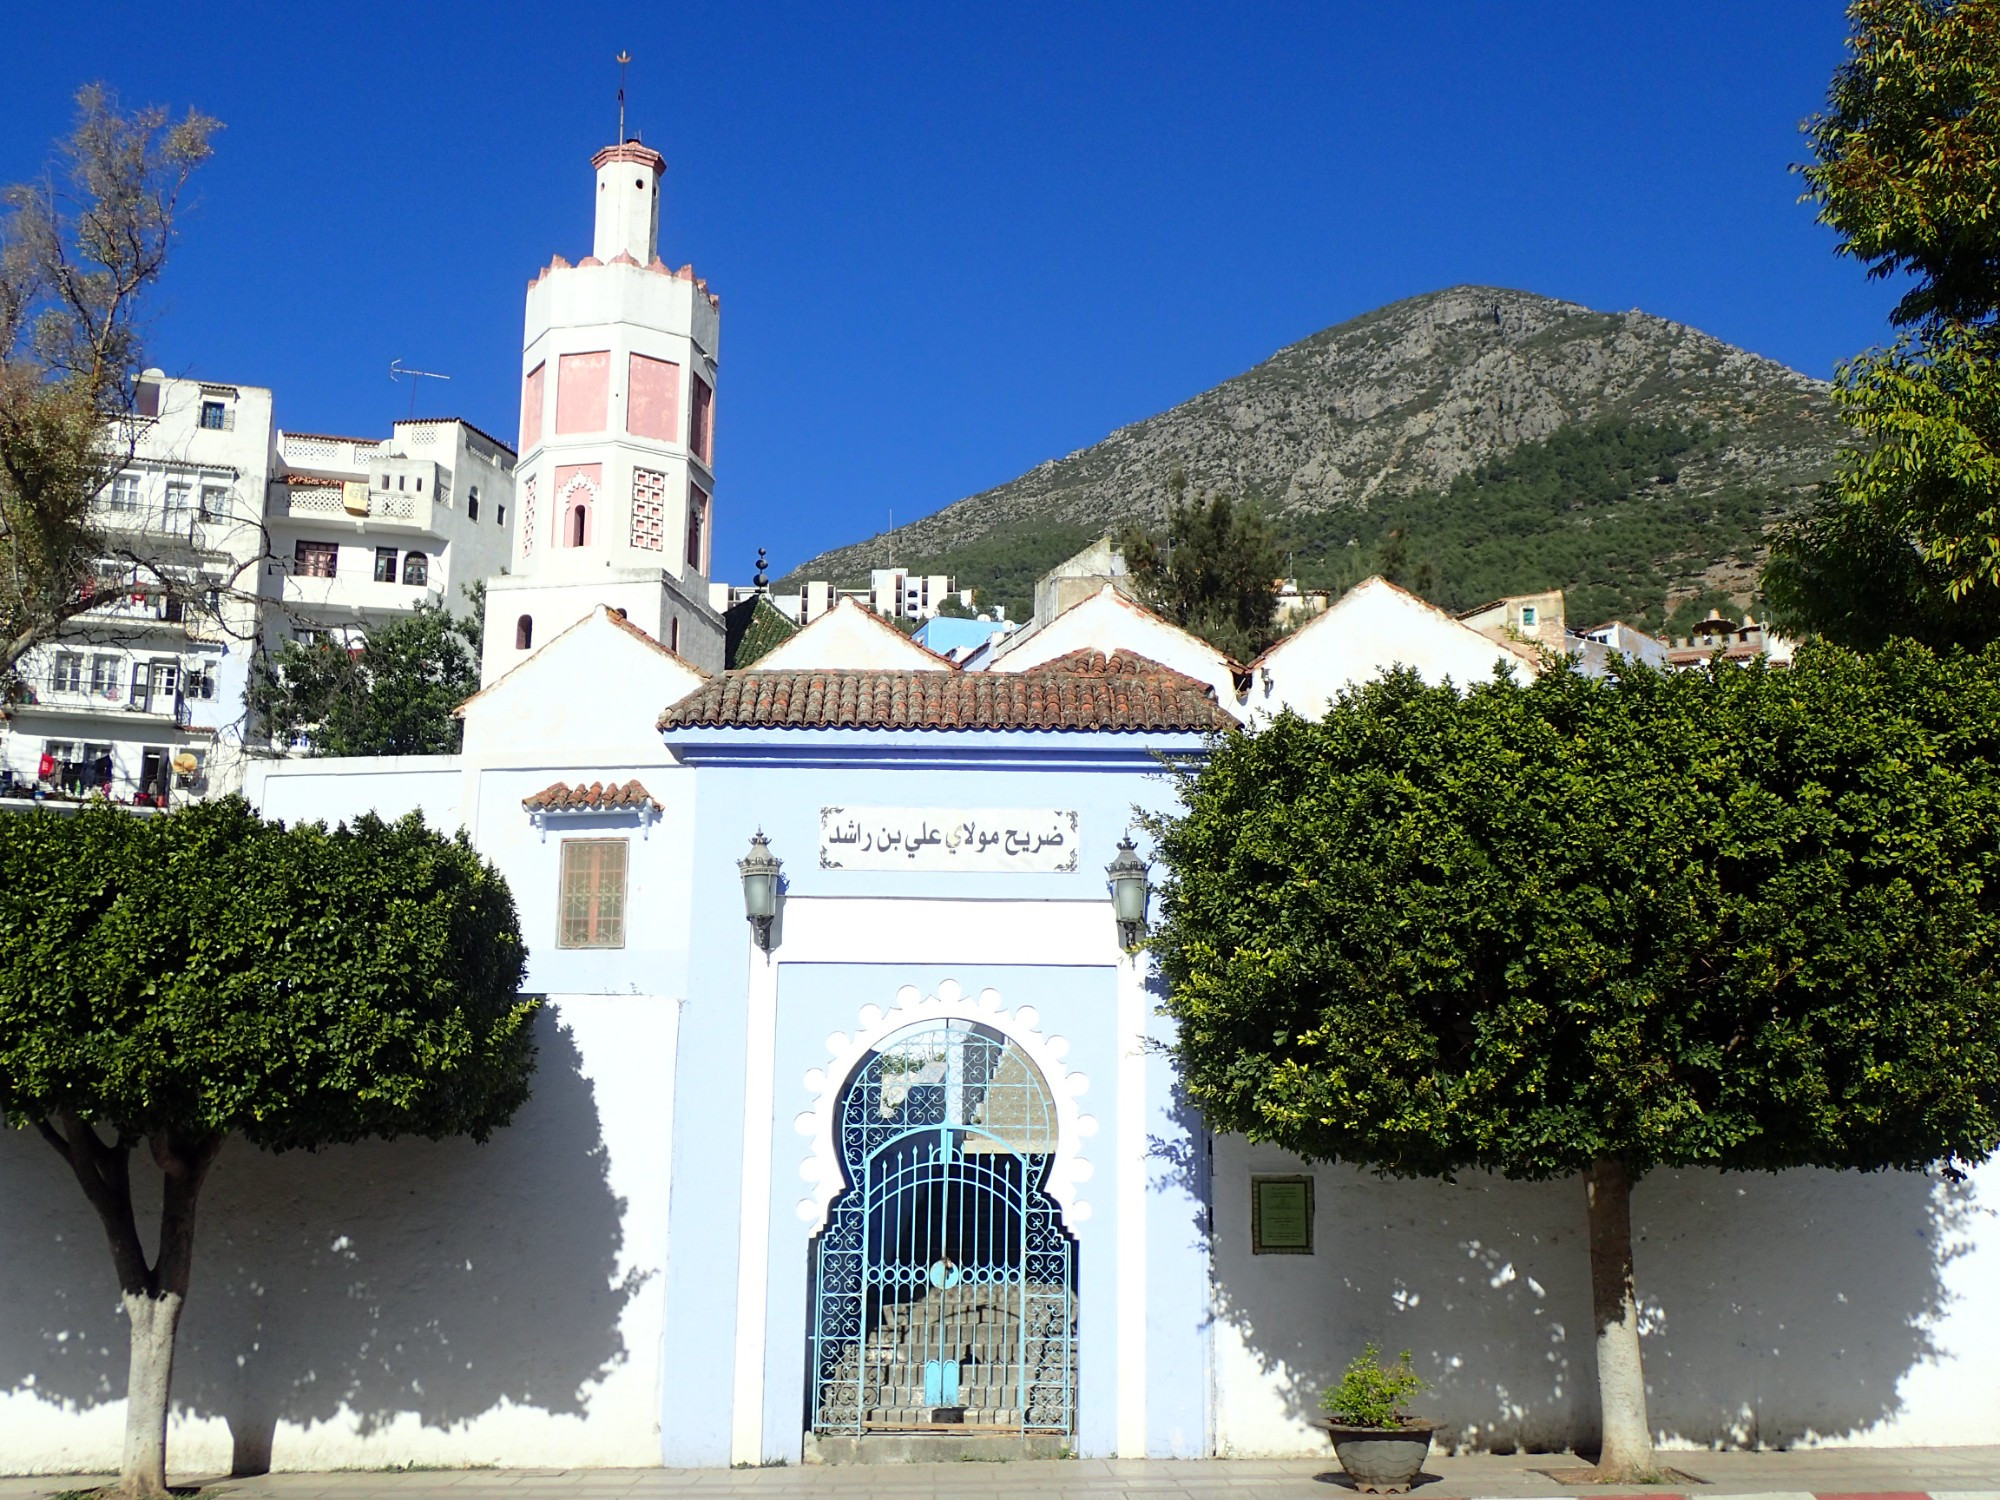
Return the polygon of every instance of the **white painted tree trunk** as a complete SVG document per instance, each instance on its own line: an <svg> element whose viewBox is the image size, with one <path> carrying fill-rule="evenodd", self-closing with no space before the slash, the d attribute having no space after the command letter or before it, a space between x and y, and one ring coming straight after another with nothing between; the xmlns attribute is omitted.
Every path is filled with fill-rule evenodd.
<svg viewBox="0 0 2000 1500"><path fill-rule="evenodd" d="M122 1135L107 1144L93 1125L68 1110L38 1123L40 1135L65 1159L102 1222L120 1284L131 1339L126 1423L118 1493L139 1500L164 1500L166 1489L166 1437L175 1336L191 1278L196 1209L203 1180L223 1142L220 1134L186 1135L163 1131L147 1138L162 1175L162 1205L157 1258L148 1265L133 1212L128 1166L134 1140Z"/></svg>
<svg viewBox="0 0 2000 1500"><path fill-rule="evenodd" d="M1627 1480L1650 1474L1655 1467L1640 1348L1633 1270L1630 1212L1630 1179L1623 1164L1613 1158L1594 1162L1587 1177L1591 1279L1603 1442L1597 1466L1608 1476Z"/></svg>
<svg viewBox="0 0 2000 1500"><path fill-rule="evenodd" d="M180 1293L170 1292L157 1296L144 1292L127 1292L123 1299L130 1327L130 1357L125 1431L121 1463L121 1491L127 1495L152 1497L167 1495L165 1464L170 1385L177 1327L184 1300Z"/></svg>

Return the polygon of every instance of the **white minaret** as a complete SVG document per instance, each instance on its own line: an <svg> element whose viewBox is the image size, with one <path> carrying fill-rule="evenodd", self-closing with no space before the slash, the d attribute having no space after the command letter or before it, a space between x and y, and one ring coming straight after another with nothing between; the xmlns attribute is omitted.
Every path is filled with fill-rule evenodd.
<svg viewBox="0 0 2000 1500"><path fill-rule="evenodd" d="M630 621L705 670L721 669L724 634L707 589L714 489L713 455L719 302L688 265L672 271L656 254L664 158L635 140L597 152L593 254L573 266L558 256L529 285L525 312L520 446L516 480L517 538L511 576L490 584L481 677L489 682L600 603L623 609Z"/></svg>
<svg viewBox="0 0 2000 1500"><path fill-rule="evenodd" d="M666 163L660 155L633 141L624 145L604 148L592 159L597 171L596 217L592 256L608 263L622 253L644 266L656 259L661 181Z"/></svg>

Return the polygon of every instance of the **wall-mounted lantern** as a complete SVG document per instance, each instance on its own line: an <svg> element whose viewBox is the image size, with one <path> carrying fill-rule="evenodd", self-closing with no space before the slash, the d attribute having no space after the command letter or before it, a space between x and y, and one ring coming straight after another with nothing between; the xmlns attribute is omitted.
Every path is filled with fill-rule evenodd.
<svg viewBox="0 0 2000 1500"><path fill-rule="evenodd" d="M766 837L760 829L752 839L749 854L737 863L742 881L746 917L752 926L754 938L759 950L769 953L771 946L771 928L778 911L779 885L782 862L772 854Z"/></svg>
<svg viewBox="0 0 2000 1500"><path fill-rule="evenodd" d="M1120 842L1116 856L1106 871L1121 947L1129 949L1137 945L1146 934L1147 909L1150 895L1149 866L1138 856L1129 835Z"/></svg>

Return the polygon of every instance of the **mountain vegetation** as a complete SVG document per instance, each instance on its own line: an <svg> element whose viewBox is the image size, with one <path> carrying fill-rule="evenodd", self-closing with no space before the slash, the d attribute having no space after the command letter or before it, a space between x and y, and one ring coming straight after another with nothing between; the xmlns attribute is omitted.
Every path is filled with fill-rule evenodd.
<svg viewBox="0 0 2000 1500"><path fill-rule="evenodd" d="M1119 543L1140 598L1155 611L1246 663L1274 641L1274 583L1281 562L1265 522L1253 506L1239 506L1225 495L1194 502L1180 497L1178 482L1163 536L1133 524L1120 532Z"/></svg>
<svg viewBox="0 0 2000 1500"><path fill-rule="evenodd" d="M1640 312L1605 313L1522 291L1466 286L1408 299L1317 333L1188 402L889 533L812 558L791 574L857 585L875 565L947 572L1018 614L1026 612L1038 574L1097 537L1134 522L1163 527L1176 472L1197 500L1219 495L1258 507L1294 574L1308 587L1342 586L1377 570L1384 547L1401 551L1441 603L1469 606L1499 594L1561 586L1574 591L1571 618L1589 623L1616 615L1654 628L1691 601L1753 602L1768 528L1798 510L1833 466L1844 433L1824 384L1685 326Z"/></svg>

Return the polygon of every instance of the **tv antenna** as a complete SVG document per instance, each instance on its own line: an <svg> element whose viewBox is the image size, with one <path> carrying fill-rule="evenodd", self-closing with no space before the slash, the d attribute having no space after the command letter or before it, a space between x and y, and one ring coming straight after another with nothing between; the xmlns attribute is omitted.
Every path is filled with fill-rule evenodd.
<svg viewBox="0 0 2000 1500"><path fill-rule="evenodd" d="M615 59L620 67L620 79L617 97L619 113L617 144L623 145L626 139L625 116L625 96L626 70L631 58L628 52L622 49Z"/></svg>
<svg viewBox="0 0 2000 1500"><path fill-rule="evenodd" d="M420 380L426 378L448 382L452 377L441 373L424 371L405 367L399 359L394 361L389 368L389 377L394 382L407 379L411 384L410 419L414 419L418 387Z"/></svg>

